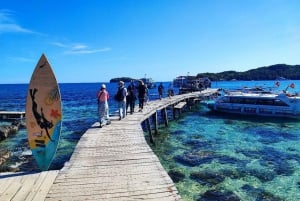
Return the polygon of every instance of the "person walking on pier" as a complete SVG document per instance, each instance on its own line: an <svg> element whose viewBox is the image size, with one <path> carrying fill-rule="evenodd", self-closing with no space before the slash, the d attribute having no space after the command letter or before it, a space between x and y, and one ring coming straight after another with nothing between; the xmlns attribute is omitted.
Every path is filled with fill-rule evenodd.
<svg viewBox="0 0 300 201"><path fill-rule="evenodd" d="M174 92L173 85L174 84L170 83L168 89L168 95L170 99L172 95L173 96L174 96Z"/></svg>
<svg viewBox="0 0 300 201"><path fill-rule="evenodd" d="M142 112L144 104L146 93L146 87L143 81L141 80L139 80L138 92L139 106L139 112Z"/></svg>
<svg viewBox="0 0 300 201"><path fill-rule="evenodd" d="M127 90L124 85L124 82L123 81L119 81L119 85L117 93L115 96L116 101L118 101L119 107L119 120L122 120L120 119L125 118L126 114L126 102Z"/></svg>
<svg viewBox="0 0 300 201"><path fill-rule="evenodd" d="M160 85L158 87L159 99L162 99L164 90L164 88L161 82Z"/></svg>
<svg viewBox="0 0 300 201"><path fill-rule="evenodd" d="M106 89L106 85L104 84L102 84L100 89L97 93L98 107L98 113L99 117L100 129L104 124L108 124L110 123L109 118L109 108L108 104L109 94L107 90Z"/></svg>
<svg viewBox="0 0 300 201"><path fill-rule="evenodd" d="M130 114L133 114L135 105L135 102L137 98L136 97L136 88L134 84L134 82L132 79L131 82L129 86L127 88L127 92L126 107L126 111L127 111L129 106L130 110Z"/></svg>

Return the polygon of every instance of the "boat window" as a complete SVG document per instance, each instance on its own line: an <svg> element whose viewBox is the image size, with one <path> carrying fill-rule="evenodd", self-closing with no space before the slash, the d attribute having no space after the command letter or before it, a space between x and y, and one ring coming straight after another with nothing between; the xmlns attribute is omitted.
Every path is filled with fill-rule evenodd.
<svg viewBox="0 0 300 201"><path fill-rule="evenodd" d="M273 105L273 100L271 99L258 99L257 101L257 105Z"/></svg>
<svg viewBox="0 0 300 201"><path fill-rule="evenodd" d="M256 104L256 99L252 98L246 98L245 100L244 98L244 103L247 104Z"/></svg>
<svg viewBox="0 0 300 201"><path fill-rule="evenodd" d="M231 97L230 102L233 103L243 103L243 101L244 103L243 98L235 97Z"/></svg>
<svg viewBox="0 0 300 201"><path fill-rule="evenodd" d="M222 103L229 103L230 102L229 97L224 97L220 99L219 102Z"/></svg>
<svg viewBox="0 0 300 201"><path fill-rule="evenodd" d="M276 99L275 99L274 101L274 105L277 106L289 106L284 102L280 100Z"/></svg>

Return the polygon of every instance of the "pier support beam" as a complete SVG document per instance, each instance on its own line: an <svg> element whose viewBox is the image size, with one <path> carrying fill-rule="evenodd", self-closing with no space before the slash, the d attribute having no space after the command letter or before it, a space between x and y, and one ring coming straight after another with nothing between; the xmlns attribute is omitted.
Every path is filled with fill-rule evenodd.
<svg viewBox="0 0 300 201"><path fill-rule="evenodd" d="M158 124L157 111L152 115L152 118L154 125L155 134L157 135L158 133Z"/></svg>
<svg viewBox="0 0 300 201"><path fill-rule="evenodd" d="M149 118L147 118L146 123L149 134L150 139L150 143L153 143L154 145L153 135L152 134L151 127L151 123Z"/></svg>
<svg viewBox="0 0 300 201"><path fill-rule="evenodd" d="M161 111L163 119L164 119L165 125L167 128L169 125L167 113L166 107L165 109L164 107Z"/></svg>

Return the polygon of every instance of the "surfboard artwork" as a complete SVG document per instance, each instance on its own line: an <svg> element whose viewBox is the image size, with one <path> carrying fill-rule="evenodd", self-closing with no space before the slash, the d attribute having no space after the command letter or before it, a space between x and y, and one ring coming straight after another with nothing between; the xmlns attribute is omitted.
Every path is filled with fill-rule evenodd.
<svg viewBox="0 0 300 201"><path fill-rule="evenodd" d="M38 166L42 170L48 170L56 152L59 142L61 132L62 116L61 97L59 87L51 67L45 55L43 53L35 68L30 81L27 94L26 107L26 127L27 129L29 146L36 161Z"/></svg>

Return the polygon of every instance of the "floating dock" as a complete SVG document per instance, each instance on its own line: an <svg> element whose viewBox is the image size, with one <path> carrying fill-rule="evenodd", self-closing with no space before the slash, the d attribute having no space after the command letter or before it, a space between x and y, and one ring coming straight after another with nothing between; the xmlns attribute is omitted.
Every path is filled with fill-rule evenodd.
<svg viewBox="0 0 300 201"><path fill-rule="evenodd" d="M0 111L0 119L3 120L8 120L23 119L25 116L25 111Z"/></svg>

